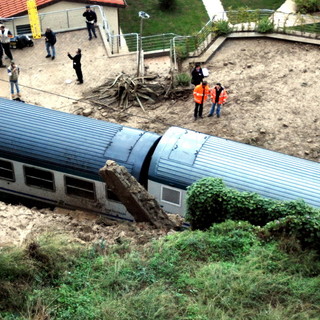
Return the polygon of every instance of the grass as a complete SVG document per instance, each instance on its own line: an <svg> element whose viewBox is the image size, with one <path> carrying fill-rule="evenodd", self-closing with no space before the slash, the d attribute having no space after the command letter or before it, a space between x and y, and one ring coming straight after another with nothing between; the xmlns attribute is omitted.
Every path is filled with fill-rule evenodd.
<svg viewBox="0 0 320 320"><path fill-rule="evenodd" d="M150 15L150 19L143 20L143 36L171 33L178 35L193 35L200 31L203 26L209 21L209 17L203 4L197 0L176 0L177 4L176 9L172 11L161 11L159 7L158 1L142 0L127 0L128 5L124 10L120 10L120 22L123 33L140 33L140 19L138 15L138 11L145 11ZM253 9L269 9L276 10L283 4L284 0L222 0L223 7L227 10L232 9L246 8Z"/></svg>
<svg viewBox="0 0 320 320"><path fill-rule="evenodd" d="M146 11L150 16L150 18L143 21L143 36L153 35L167 33L173 33L179 35L191 35L197 32L208 22L209 18L207 13L202 3L194 0L176 0L177 4L175 11L160 11L158 1L142 0L127 0L128 6L124 10L120 10L120 23L123 33L140 33L140 19L138 15L138 11Z"/></svg>
<svg viewBox="0 0 320 320"><path fill-rule="evenodd" d="M316 33L320 33L320 23L315 23L311 24L302 24L299 26L287 28L290 29L302 32L302 33L305 32Z"/></svg>
<svg viewBox="0 0 320 320"><path fill-rule="evenodd" d="M225 9L226 10L230 10L230 8L235 9L243 8L254 9L262 9L277 10L284 2L284 0L222 0L222 4Z"/></svg>
<svg viewBox="0 0 320 320"><path fill-rule="evenodd" d="M223 319L232 320L318 319L320 302L320 257L310 251L302 251L296 243L289 246L296 250L290 253L279 248L278 243L263 243L255 234L254 229L250 224L229 222L217 225L206 231L187 231L176 233L145 246L134 246L127 243L104 247L97 244L89 247L72 245L72 240L62 241L55 238L37 239L37 253L32 255L28 245L24 250L12 249L0 251L0 319L7 320L38 319L131 320L195 320Z"/></svg>

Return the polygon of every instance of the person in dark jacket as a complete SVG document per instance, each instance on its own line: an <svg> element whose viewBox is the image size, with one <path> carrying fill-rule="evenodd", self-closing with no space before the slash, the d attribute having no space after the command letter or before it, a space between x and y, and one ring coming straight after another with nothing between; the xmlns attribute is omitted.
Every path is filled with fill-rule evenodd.
<svg viewBox="0 0 320 320"><path fill-rule="evenodd" d="M196 86L202 83L204 77L200 63L196 63L195 67L194 68L191 73L192 77L191 83L195 85Z"/></svg>
<svg viewBox="0 0 320 320"><path fill-rule="evenodd" d="M75 70L77 77L78 84L82 84L83 82L83 77L81 67L81 57L82 57L81 53L81 49L79 48L78 48L74 57L73 58L69 52L68 51L68 56L72 61L73 59L73 67Z"/></svg>
<svg viewBox="0 0 320 320"><path fill-rule="evenodd" d="M92 38L92 33L96 39L97 38L95 30L95 25L97 22L97 17L96 13L92 10L91 9L89 5L86 6L86 10L83 14L83 15L86 19L87 28L89 36L89 40L93 39Z"/></svg>
<svg viewBox="0 0 320 320"><path fill-rule="evenodd" d="M47 53L46 59L47 58L53 57L52 58L53 61L55 58L55 53L56 55L54 44L55 46L56 41L56 37L55 33L50 29L52 28L46 28L45 37L45 42ZM52 54L50 53L50 47L52 51Z"/></svg>
<svg viewBox="0 0 320 320"><path fill-rule="evenodd" d="M0 68L2 68L6 66L4 65L2 60L3 56L3 49L1 43L0 41Z"/></svg>

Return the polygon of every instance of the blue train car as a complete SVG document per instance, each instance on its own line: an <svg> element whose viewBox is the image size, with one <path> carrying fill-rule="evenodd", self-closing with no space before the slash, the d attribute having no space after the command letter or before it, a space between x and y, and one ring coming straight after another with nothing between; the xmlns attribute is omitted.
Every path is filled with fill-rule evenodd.
<svg viewBox="0 0 320 320"><path fill-rule="evenodd" d="M114 160L119 164L125 166L132 175L141 183L146 186L148 179L147 175L152 152L161 137L157 134L99 120L57 111L20 102L0 98L0 192L28 198L62 206L87 209L99 212L107 212L121 218L133 220L121 203L116 200L99 175L99 171L109 159Z"/></svg>
<svg viewBox="0 0 320 320"><path fill-rule="evenodd" d="M153 155L149 172L149 191L153 194L167 212L184 214L185 210L186 187L198 180L207 176L222 178L227 186L242 191L255 192L266 198L281 200L291 200L302 199L312 206L320 207L320 163L310 161L229 140L216 137L197 132L176 127L172 127L165 132Z"/></svg>

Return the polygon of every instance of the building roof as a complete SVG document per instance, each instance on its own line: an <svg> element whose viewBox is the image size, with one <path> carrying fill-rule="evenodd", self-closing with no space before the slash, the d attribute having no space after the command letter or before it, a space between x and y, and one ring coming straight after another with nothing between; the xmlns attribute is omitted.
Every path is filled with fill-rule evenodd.
<svg viewBox="0 0 320 320"><path fill-rule="evenodd" d="M0 18L6 18L23 15L27 14L27 0L16 0L12 1L4 0L0 0ZM84 6L89 4L96 5L107 6L122 7L126 7L126 0L101 0L97 1L83 0L66 0L72 2L79 3L79 6L83 5ZM59 2L61 0L36 0L38 9L40 9L46 6Z"/></svg>

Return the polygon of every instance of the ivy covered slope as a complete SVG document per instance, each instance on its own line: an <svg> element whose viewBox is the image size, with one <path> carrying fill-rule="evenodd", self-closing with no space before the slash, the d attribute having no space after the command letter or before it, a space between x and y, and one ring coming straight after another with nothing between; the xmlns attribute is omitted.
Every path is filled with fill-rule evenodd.
<svg viewBox="0 0 320 320"><path fill-rule="evenodd" d="M187 219L190 223L193 229L197 229L206 230L215 223L219 223L229 219L235 221L246 221L255 226L264 227L262 232L265 237L295 236L303 248L320 250L320 211L306 204L303 200L291 201L279 201L263 198L259 195L255 193L245 192L240 192L234 189L227 188L221 179L208 177L200 180L189 187L187 191L188 196L187 201Z"/></svg>

